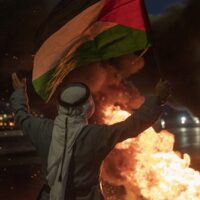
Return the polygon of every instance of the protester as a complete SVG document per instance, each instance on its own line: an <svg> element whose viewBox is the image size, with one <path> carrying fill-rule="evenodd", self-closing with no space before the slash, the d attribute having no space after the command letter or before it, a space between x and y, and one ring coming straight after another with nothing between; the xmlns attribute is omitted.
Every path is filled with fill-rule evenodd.
<svg viewBox="0 0 200 200"><path fill-rule="evenodd" d="M40 200L103 200L104 198L101 193L99 185L99 175L102 162L116 144L128 138L135 137L154 123L161 113L161 105L166 101L170 94L170 87L167 81L160 81L155 88L155 95L147 97L143 105L132 115L124 121L111 125L106 125L88 124L88 120L94 112L95 106L89 87L82 83L71 83L65 86L58 98L58 115L54 120L50 119L41 119L34 116L29 112L29 108L26 91L26 84L24 79L20 80L14 72L12 78L14 90L15 90L10 99L12 105L15 110L15 121L25 134L29 135L41 158L45 183L38 198Z"/></svg>

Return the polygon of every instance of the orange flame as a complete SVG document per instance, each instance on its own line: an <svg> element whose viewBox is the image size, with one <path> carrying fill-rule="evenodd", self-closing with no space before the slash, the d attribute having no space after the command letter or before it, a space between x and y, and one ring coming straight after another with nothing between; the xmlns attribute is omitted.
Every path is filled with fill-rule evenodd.
<svg viewBox="0 0 200 200"><path fill-rule="evenodd" d="M188 154L184 154L182 159L180 153L173 152L174 142L174 135L166 131L156 133L153 128L149 128L138 136L137 138L129 139L119 144L117 144L115 148L105 160L102 166L101 178L102 190L106 200L143 200L141 199L150 200L200 200L200 173L189 167L190 165L190 157ZM129 113L120 109L120 107L109 106L104 109L105 116L104 121L105 123L110 124L121 121L128 117Z"/></svg>

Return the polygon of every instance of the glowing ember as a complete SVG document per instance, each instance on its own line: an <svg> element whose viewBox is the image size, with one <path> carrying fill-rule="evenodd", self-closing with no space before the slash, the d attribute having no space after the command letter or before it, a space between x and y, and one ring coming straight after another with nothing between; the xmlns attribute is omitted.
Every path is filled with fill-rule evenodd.
<svg viewBox="0 0 200 200"><path fill-rule="evenodd" d="M121 110L120 106L115 106L109 105L111 106L106 107L104 111L104 123L108 124L112 124L118 122L119 122L125 119L129 116L130 116L130 113L126 112L128 111Z"/></svg>
<svg viewBox="0 0 200 200"><path fill-rule="evenodd" d="M139 135L137 138L129 139L117 145L111 153L106 159L102 167L101 178L102 188L104 195L107 200L183 200L200 200L200 173L189 167L190 163L190 155L184 154L182 159L180 153L173 152L174 137L171 133L164 131L157 133L151 128L150 128ZM109 124L123 120L130 115L127 111L121 111L119 107L109 106L105 108L105 123Z"/></svg>

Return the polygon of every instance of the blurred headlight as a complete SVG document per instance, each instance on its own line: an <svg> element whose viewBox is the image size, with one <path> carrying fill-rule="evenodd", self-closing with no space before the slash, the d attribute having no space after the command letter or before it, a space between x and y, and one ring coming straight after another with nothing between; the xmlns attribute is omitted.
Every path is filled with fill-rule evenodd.
<svg viewBox="0 0 200 200"><path fill-rule="evenodd" d="M184 116L183 116L180 118L181 124L185 124L187 120L188 119Z"/></svg>
<svg viewBox="0 0 200 200"><path fill-rule="evenodd" d="M194 117L194 120L196 124L200 124L200 121L198 117Z"/></svg>
<svg viewBox="0 0 200 200"><path fill-rule="evenodd" d="M165 122L162 118L161 120L161 127L164 128L165 128Z"/></svg>

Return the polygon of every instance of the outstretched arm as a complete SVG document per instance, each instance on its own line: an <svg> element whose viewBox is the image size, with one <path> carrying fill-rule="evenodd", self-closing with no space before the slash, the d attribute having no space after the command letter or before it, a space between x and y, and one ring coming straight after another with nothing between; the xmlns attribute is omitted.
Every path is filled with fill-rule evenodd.
<svg viewBox="0 0 200 200"><path fill-rule="evenodd" d="M15 112L15 122L18 127L26 134L29 135L34 145L40 150L40 149L45 142L45 140L47 144L49 142L47 141L51 139L51 130L53 126L53 121L48 119L42 119L35 117L29 112L28 99L26 93L26 84L25 79L21 80L18 77L14 72L12 75L12 79L14 91L10 98L10 101L13 108Z"/></svg>
<svg viewBox="0 0 200 200"><path fill-rule="evenodd" d="M157 84L156 88L156 92L153 96L146 98L146 99L143 105L133 114L124 121L108 126L103 126L102 128L96 136L98 140L103 142L97 144L98 151L105 152L103 151L108 151L108 152L118 143L129 138L134 137L148 128L157 120L161 113L161 105L166 101L169 96L170 92L170 87L168 83L169 82L162 82L162 81Z"/></svg>

